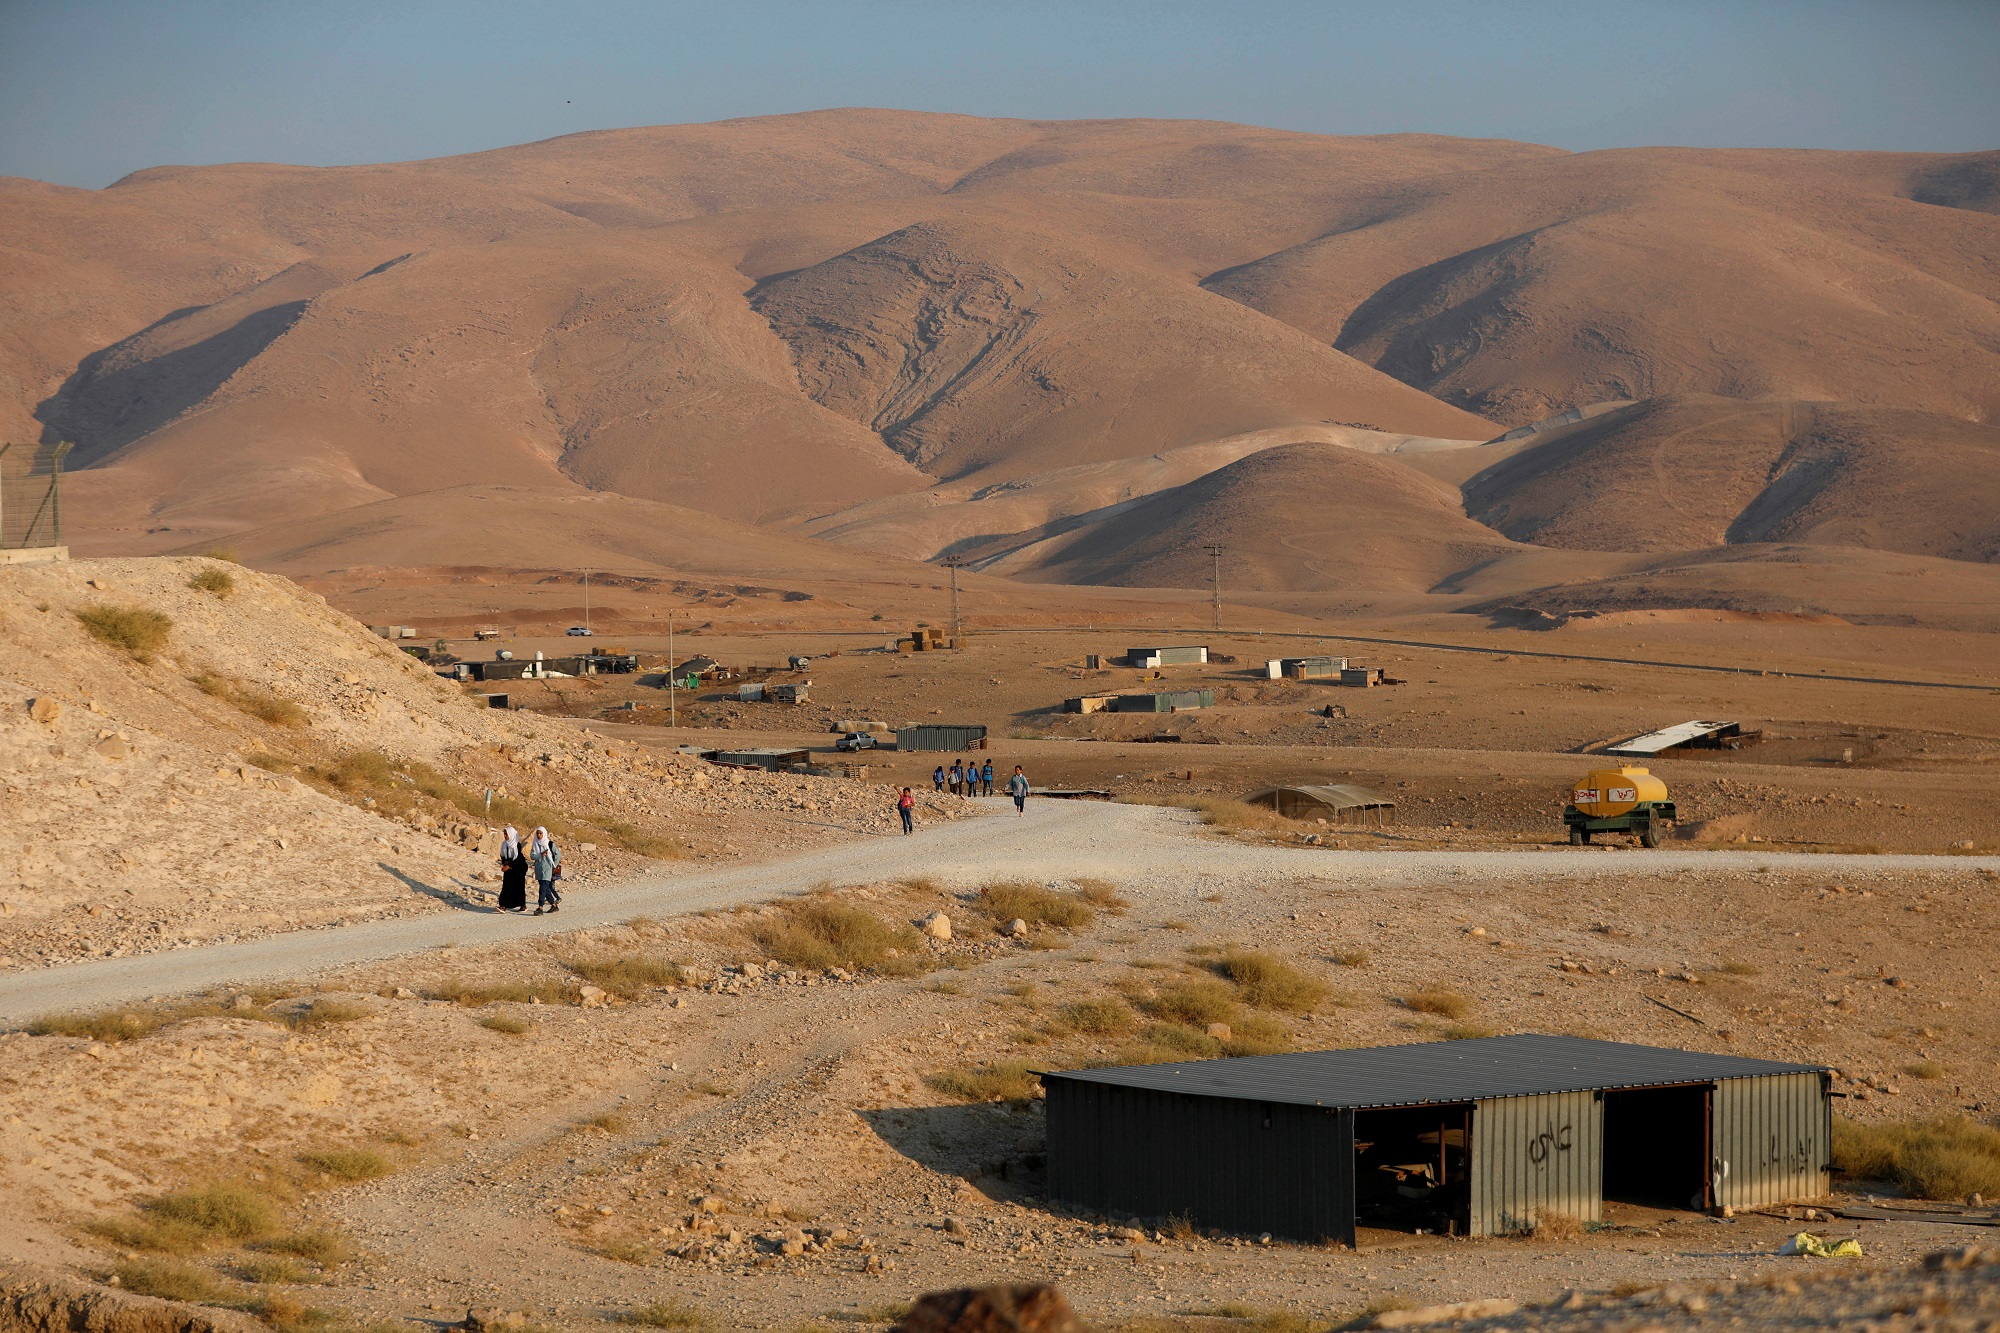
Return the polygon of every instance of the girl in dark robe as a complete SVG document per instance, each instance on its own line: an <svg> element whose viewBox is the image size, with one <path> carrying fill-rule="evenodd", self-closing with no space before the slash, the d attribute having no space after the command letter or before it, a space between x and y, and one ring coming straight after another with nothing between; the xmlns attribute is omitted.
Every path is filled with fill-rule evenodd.
<svg viewBox="0 0 2000 1333"><path fill-rule="evenodd" d="M503 878L497 906L503 911L526 912L525 896L528 861L520 842L518 831L512 826L507 826L500 852L500 863L503 869Z"/></svg>

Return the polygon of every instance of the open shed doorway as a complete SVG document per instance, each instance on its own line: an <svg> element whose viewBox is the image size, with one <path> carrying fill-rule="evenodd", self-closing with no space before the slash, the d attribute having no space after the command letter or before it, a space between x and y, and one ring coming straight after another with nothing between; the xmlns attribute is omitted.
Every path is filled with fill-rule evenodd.
<svg viewBox="0 0 2000 1333"><path fill-rule="evenodd" d="M1356 1223L1361 1226L1439 1234L1465 1234L1469 1224L1470 1182L1469 1144L1472 1106L1468 1103L1356 1111L1354 1123Z"/></svg>
<svg viewBox="0 0 2000 1333"><path fill-rule="evenodd" d="M1713 1202L1709 1166L1712 1084L1696 1084L1651 1088L1608 1090L1603 1094L1605 1108L1603 1148L1603 1197L1608 1200L1661 1208L1706 1210Z"/></svg>

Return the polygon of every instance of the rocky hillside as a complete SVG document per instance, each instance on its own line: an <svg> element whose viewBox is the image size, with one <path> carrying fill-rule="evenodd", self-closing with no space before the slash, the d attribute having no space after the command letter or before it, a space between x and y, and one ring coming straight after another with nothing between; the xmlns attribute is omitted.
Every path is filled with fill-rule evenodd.
<svg viewBox="0 0 2000 1333"><path fill-rule="evenodd" d="M773 822L810 800L816 823L855 827L887 820L887 794L851 781L733 773L624 742L598 740L532 714L494 711L290 582L210 558L99 560L12 568L0 576L0 812L15 854L0 861L0 968L148 951L303 927L489 902L494 825L547 823L566 844L576 885L655 857L726 855L738 845L809 834Z"/></svg>

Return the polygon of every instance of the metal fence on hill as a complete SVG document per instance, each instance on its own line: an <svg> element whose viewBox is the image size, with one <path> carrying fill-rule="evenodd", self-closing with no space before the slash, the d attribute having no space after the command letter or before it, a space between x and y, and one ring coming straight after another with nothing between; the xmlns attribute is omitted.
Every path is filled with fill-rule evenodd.
<svg viewBox="0 0 2000 1333"><path fill-rule="evenodd" d="M62 463L71 446L66 442L58 444L0 444L0 550L62 546L62 522L60 484Z"/></svg>

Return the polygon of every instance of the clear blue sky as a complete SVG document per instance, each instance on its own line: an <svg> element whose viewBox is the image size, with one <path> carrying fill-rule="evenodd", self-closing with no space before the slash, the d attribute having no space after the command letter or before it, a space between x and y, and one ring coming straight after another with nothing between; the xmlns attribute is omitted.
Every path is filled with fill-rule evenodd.
<svg viewBox="0 0 2000 1333"><path fill-rule="evenodd" d="M1533 0L1208 0L1204 3L790 0L677 3L673 0L298 0L0 0L0 173L97 187L141 166L250 160L335 164L440 156L593 129L862 105L1043 118L1138 116L1215 118L1327 133L1414 131L1524 139L1576 149L1643 144L1962 150L2000 148L2000 0L1733 0L1729 4L1644 0L1538 3Z"/></svg>

